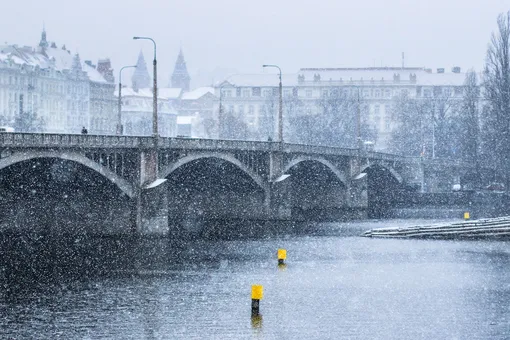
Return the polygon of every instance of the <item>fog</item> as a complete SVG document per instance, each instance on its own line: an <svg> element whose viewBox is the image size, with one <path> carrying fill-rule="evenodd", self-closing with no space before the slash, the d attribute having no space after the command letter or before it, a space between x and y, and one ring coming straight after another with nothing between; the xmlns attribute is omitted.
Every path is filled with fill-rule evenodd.
<svg viewBox="0 0 510 340"><path fill-rule="evenodd" d="M336 67L401 66L401 53L405 52L405 65L433 68L459 66L463 69L473 68L481 70L491 32L496 28L495 19L499 13L508 11L508 2L504 0L432 0L424 2L395 0L337 1L295 1L291 0L231 1L227 0L207 1L155 1L106 1L92 0L81 2L58 0L27 0L22 7L16 2L3 2L2 7L3 17L0 23L1 43L35 46L38 42L44 24L50 41L55 41L59 47L64 44L73 52L79 52L83 59L111 58L114 70L135 63L139 52L143 50L147 61L152 60L152 43L131 40L134 35L148 35L157 42L159 79L163 84L167 84L180 48L182 47L194 86L208 85L227 74L262 72L261 64L275 63L281 66L284 73L296 72L300 67Z"/></svg>

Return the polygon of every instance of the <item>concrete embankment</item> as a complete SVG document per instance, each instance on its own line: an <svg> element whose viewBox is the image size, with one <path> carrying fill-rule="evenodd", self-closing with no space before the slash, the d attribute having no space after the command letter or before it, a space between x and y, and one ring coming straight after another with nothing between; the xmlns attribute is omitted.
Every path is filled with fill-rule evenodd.
<svg viewBox="0 0 510 340"><path fill-rule="evenodd" d="M453 239L457 238L466 239L476 239L480 238L495 239L510 239L510 216L503 217L450 223L415 226L405 227L379 228L368 230L361 235L367 237L392 238L422 238Z"/></svg>

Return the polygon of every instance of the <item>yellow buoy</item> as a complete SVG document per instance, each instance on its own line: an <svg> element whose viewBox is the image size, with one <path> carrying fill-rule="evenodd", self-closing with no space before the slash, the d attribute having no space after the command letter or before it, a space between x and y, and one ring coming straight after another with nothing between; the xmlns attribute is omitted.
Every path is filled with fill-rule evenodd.
<svg viewBox="0 0 510 340"><path fill-rule="evenodd" d="M286 259L287 255L286 250L284 249L278 249L277 253L278 263L279 265L283 265Z"/></svg>
<svg viewBox="0 0 510 340"><path fill-rule="evenodd" d="M468 212L464 212L464 218L465 220L469 220L470 218L470 213Z"/></svg>

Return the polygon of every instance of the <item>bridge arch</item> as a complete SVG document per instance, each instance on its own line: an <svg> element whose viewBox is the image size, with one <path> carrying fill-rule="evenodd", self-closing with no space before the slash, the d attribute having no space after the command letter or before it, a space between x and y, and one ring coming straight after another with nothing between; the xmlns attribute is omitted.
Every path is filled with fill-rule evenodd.
<svg viewBox="0 0 510 340"><path fill-rule="evenodd" d="M30 152L25 152L15 153L8 157L0 159L0 170L17 163L33 159L42 158L56 158L76 162L93 170L109 180L116 185L124 193L132 199L135 195L135 189L131 183L113 172L81 154L70 152L48 151L32 151Z"/></svg>
<svg viewBox="0 0 510 340"><path fill-rule="evenodd" d="M193 161L202 159L213 158L221 159L234 165L249 176L266 194L268 190L268 186L264 180L260 176L256 174L249 168L236 158L233 156L228 154L216 153L210 152L212 153L200 153L189 155L179 159L175 162L169 165L160 171L161 178L166 178L176 170L182 166Z"/></svg>
<svg viewBox="0 0 510 340"><path fill-rule="evenodd" d="M307 161L316 162L320 163L328 168L337 178L343 185L347 187L348 182L344 173L339 170L335 165L325 159L312 157L301 156L294 159L287 164L284 169L284 173L288 171L293 167L300 163Z"/></svg>
<svg viewBox="0 0 510 340"><path fill-rule="evenodd" d="M401 175L393 168L384 164L381 164L377 162L375 163L369 164L362 166L361 171L361 173L366 172L367 169L372 168L375 166L378 167L382 168L390 172L391 175L397 180L399 184L402 184L403 183L403 179Z"/></svg>

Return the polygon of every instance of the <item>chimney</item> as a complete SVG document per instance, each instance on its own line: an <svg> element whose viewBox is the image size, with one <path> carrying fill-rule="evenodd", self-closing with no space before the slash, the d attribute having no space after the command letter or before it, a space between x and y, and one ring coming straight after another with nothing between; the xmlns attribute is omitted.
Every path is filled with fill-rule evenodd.
<svg viewBox="0 0 510 340"><path fill-rule="evenodd" d="M440 73L444 73L445 69L444 71L444 68L437 68L437 73L439 74Z"/></svg>
<svg viewBox="0 0 510 340"><path fill-rule="evenodd" d="M455 73L459 73L461 72L461 68L457 66L456 66L452 68L452 72Z"/></svg>
<svg viewBox="0 0 510 340"><path fill-rule="evenodd" d="M109 59L100 59L98 62L97 69L102 76L109 82L114 82L113 70L111 67L111 63Z"/></svg>

